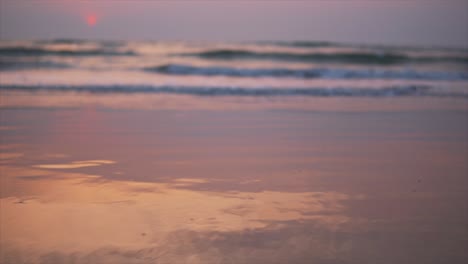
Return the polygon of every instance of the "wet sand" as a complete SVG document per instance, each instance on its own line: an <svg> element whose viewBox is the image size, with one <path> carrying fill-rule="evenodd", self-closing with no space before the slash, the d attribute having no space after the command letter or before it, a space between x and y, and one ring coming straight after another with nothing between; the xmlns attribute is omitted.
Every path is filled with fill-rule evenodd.
<svg viewBox="0 0 468 264"><path fill-rule="evenodd" d="M130 110L86 106L77 108L5 108L1 110L1 144L0 263L406 263L463 263L467 260L468 232L468 130L466 110L336 111L317 111L292 109L208 110Z"/></svg>

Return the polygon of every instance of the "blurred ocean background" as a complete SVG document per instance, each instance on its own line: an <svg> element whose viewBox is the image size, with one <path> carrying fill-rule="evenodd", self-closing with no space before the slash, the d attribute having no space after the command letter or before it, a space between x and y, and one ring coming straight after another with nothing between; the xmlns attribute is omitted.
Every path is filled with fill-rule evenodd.
<svg viewBox="0 0 468 264"><path fill-rule="evenodd" d="M231 43L132 41L96 41L59 39L47 41L2 41L0 45L0 68L2 76L0 86L1 91L46 91L104 93L149 93L204 96L293 97L437 97L468 98L468 53L467 49L362 45L325 42L271 42Z"/></svg>

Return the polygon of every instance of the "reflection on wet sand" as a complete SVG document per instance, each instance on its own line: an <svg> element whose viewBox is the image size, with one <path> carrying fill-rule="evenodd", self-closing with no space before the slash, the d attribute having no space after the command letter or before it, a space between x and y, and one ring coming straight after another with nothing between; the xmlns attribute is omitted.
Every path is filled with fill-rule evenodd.
<svg viewBox="0 0 468 264"><path fill-rule="evenodd" d="M62 254L87 254L97 249L104 249L110 246L127 250L167 246L167 239L176 239L178 233L203 235L204 232L218 233L249 232L254 233L264 229L272 231L287 226L290 221L301 223L309 222L326 232L334 232L349 225L349 219L343 213L343 200L363 198L332 192L305 192L301 193L275 192L246 193L240 192L202 192L176 188L181 182L186 186L204 180L198 179L176 179L173 183L149 183L107 180L99 176L76 173L68 173L45 170L6 166L2 166L2 213L1 217L3 254L7 261L13 261L15 257L14 251L29 252L27 257L23 254L21 258L32 258L47 254L51 249ZM176 262L180 259L171 259Z"/></svg>
<svg viewBox="0 0 468 264"><path fill-rule="evenodd" d="M464 263L467 258L466 202L467 198L467 132L465 112L395 113L318 113L291 111L201 111L141 111L85 109L71 110L3 109L1 113L5 124L19 129L0 131L0 264L151 263L266 263L371 264Z"/></svg>
<svg viewBox="0 0 468 264"><path fill-rule="evenodd" d="M94 166L99 166L103 164L110 164L114 163L114 161L106 160L90 160L88 161L75 161L68 164L44 164L36 165L35 167L39 168L52 169L69 169Z"/></svg>

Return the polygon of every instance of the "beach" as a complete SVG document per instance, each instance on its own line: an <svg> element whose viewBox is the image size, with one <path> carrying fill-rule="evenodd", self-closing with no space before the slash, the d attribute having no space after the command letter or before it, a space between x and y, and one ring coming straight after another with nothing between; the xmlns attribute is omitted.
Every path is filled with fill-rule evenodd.
<svg viewBox="0 0 468 264"><path fill-rule="evenodd" d="M2 57L0 87L0 263L374 263L463 263L467 260L468 232L468 107L466 51L455 50L367 47L320 43L298 46L285 43L223 44L129 42L122 43L63 41L51 42L2 43L0 53Z"/></svg>

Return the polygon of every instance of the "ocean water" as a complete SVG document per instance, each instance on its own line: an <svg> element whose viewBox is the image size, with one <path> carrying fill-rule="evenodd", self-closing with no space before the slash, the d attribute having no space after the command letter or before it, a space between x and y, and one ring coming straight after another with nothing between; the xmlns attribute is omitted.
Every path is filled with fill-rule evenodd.
<svg viewBox="0 0 468 264"><path fill-rule="evenodd" d="M2 75L0 90L5 91L62 91L101 93L148 93L207 96L285 97L290 96L305 97L440 97L466 98L468 78L468 51L459 49L370 46L351 45L323 42L206 43L166 42L119 42L62 40L44 41L2 42L0 46L0 68Z"/></svg>
<svg viewBox="0 0 468 264"><path fill-rule="evenodd" d="M62 40L2 41L0 45L0 264L159 263L223 263L414 264L467 263L468 238L468 51L462 49L357 45L323 42L283 42L231 43Z"/></svg>

